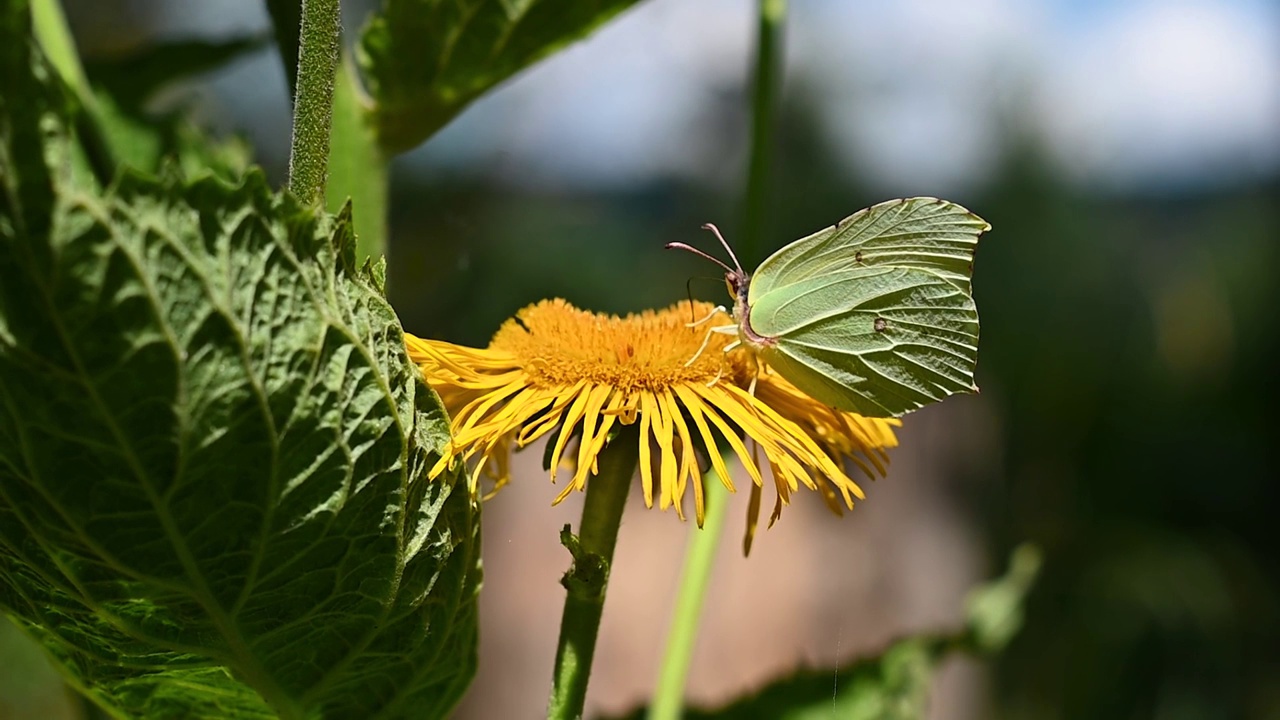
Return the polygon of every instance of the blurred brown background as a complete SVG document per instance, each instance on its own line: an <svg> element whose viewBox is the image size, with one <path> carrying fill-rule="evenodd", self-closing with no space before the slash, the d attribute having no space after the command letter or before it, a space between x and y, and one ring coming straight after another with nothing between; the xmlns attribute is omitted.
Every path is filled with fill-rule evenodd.
<svg viewBox="0 0 1280 720"><path fill-rule="evenodd" d="M734 497L711 584L689 684L691 702L717 706L800 666L826 666L875 651L901 634L958 626L966 590L994 569L986 567L979 532L946 498L952 491L943 469L965 460L978 443L990 443L994 435L976 408L937 408L921 412L902 437L908 451L896 453L890 477L864 487L871 499L841 519L830 513L816 493L801 493L771 530L760 532L749 559L742 556L741 539L746 513L745 474L734 481L743 491ZM551 675L563 590L557 581L569 558L556 536L565 522L577 523L582 497L577 493L556 509L546 506L553 490L540 466L541 451L530 447L513 473L527 481L513 483L485 506L484 530L486 581L482 599L481 669L472 691L460 709L459 717L537 718ZM647 511L637 491L624 516L586 713L621 713L647 700L656 679L683 558L685 540L697 526L680 522L673 512ZM985 718L982 669L972 661L959 660L942 675L932 718Z"/></svg>
<svg viewBox="0 0 1280 720"><path fill-rule="evenodd" d="M1280 239L1280 8L1267 0L912 0L896 2L793 1L768 233L772 249L886 197L933 194L963 203L994 224L978 252L974 284L983 320L978 397L957 398L909 417L888 478L869 484L867 501L841 520L804 492L744 560L738 550L746 495L736 496L709 596L688 690L695 703L720 704L802 664L822 665L876 651L895 635L956 624L967 588L1000 571L1011 547L1027 539L1044 547L1047 563L1022 634L994 666L955 660L939 678L931 718L1227 719L1280 717L1280 556L1274 552L1277 375ZM408 330L478 346L518 307L554 295L594 310L622 312L666 305L684 297L686 278L711 275L699 262L660 251L669 240L701 242L700 223L713 220L736 238L743 184L753 3L743 0L651 0L480 101L431 142L397 161L392 203L391 296ZM518 457L516 481L485 507L480 669L459 718L534 718L544 712L568 558L556 533L578 517L580 496L556 508L535 448ZM689 524L642 506L637 495L626 514L588 702L589 712L621 712L644 700L653 688ZM86 57L109 57L161 37L228 37L267 31L262 5L230 0L76 0L66 6ZM210 128L245 134L273 176L281 178L288 147L288 101L278 55L270 48L165 94L160 107L190 106ZM37 653L6 624L1 630L0 718L80 717ZM722 283L693 280L695 295L722 302ZM353 30L367 6L343 3Z"/></svg>

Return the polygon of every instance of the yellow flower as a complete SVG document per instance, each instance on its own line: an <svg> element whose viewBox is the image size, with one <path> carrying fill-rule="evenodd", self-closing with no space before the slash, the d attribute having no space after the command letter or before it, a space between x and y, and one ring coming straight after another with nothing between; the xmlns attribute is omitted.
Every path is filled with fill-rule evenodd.
<svg viewBox="0 0 1280 720"><path fill-rule="evenodd" d="M835 513L865 496L844 470L842 460L849 459L871 477L886 472L886 449L898 444L892 428L902 423L837 411L807 396L741 348L722 352L732 338L715 333L700 354L707 329L686 324L713 311L711 304L683 302L669 308L619 318L579 310L560 299L527 306L501 327L485 350L407 336L408 353L443 400L451 417L453 440L447 453L430 472L434 478L455 460L477 460L469 480L474 493L482 473L496 480L495 490L509 480L509 453L513 442L518 449L551 432L551 480L564 459L576 469L554 503L583 488L596 469L596 459L618 425L639 424L639 468L645 503L652 508L656 482L659 508L673 507L683 519L682 498L692 484L696 517L700 525L704 515L702 452L730 491L735 489L715 443L728 444L754 482L747 535L753 531L763 480L760 453L771 470L778 498L772 520L801 485L818 490Z"/></svg>

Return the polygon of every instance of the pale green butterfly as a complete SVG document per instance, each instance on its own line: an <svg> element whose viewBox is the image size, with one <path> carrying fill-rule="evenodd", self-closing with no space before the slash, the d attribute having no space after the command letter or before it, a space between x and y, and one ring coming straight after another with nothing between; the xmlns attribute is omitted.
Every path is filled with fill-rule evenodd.
<svg viewBox="0 0 1280 720"><path fill-rule="evenodd" d="M734 324L710 328L710 332L738 335L726 351L742 344L803 392L829 406L871 417L898 416L958 392L974 392L979 323L969 279L979 236L991 226L959 205L931 197L891 200L860 211L832 226L788 245L767 258L749 277L714 224L702 226L714 232L734 262L735 268L685 243L670 243L665 247L689 250L722 266L734 301Z"/></svg>

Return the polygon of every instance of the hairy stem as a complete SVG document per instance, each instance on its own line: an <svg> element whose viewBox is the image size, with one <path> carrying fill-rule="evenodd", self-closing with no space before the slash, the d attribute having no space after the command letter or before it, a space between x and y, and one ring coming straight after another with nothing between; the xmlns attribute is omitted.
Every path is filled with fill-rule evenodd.
<svg viewBox="0 0 1280 720"><path fill-rule="evenodd" d="M294 108L293 131L289 171L289 189L306 203L320 203L325 196L335 80L340 55L341 23L339 0L302 0L297 80Z"/></svg>

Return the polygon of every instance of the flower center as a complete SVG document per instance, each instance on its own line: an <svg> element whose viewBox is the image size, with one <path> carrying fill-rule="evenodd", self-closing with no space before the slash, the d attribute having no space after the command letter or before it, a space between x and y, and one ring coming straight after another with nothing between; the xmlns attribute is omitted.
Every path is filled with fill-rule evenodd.
<svg viewBox="0 0 1280 720"><path fill-rule="evenodd" d="M749 382L753 366L748 351L740 348L725 354L724 348L736 339L736 334L711 333L710 328L734 323L728 315L714 317L692 329L688 323L706 318L715 307L705 302L683 302L666 309L618 317L582 311L561 300L548 300L527 308L503 325L494 337L489 348L512 353L533 384L542 387L570 386L584 380L594 384L609 385L624 391L659 390L683 383L711 383L718 378L744 387Z"/></svg>

